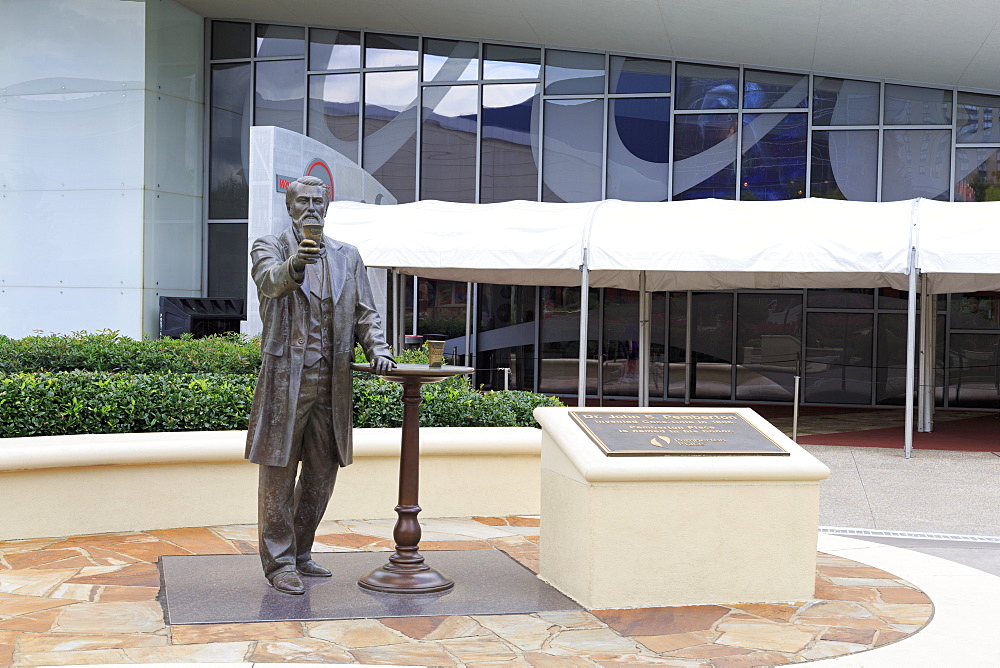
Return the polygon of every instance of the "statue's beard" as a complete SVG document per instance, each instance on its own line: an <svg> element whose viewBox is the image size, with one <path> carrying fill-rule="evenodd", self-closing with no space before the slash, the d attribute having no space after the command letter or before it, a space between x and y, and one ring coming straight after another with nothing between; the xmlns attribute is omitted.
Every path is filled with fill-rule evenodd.
<svg viewBox="0 0 1000 668"><path fill-rule="evenodd" d="M295 226L301 234L303 230L303 226L307 224L320 225L324 225L324 221L322 217L309 213L305 213L300 217L293 221Z"/></svg>

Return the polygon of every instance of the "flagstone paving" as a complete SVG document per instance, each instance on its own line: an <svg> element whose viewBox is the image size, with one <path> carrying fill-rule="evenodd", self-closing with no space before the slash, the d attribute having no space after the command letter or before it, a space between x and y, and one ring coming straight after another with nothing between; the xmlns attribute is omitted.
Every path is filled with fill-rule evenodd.
<svg viewBox="0 0 1000 668"><path fill-rule="evenodd" d="M786 604L714 605L520 614L192 625L167 625L157 596L159 589L158 557L166 555L249 553L255 550L256 527L242 525L0 542L0 665L67 665L184 662L291 662L458 666L574 666L655 665L728 668L789 664L859 652L902 640L921 629L933 615L933 604L921 591L891 574L838 556L818 553L816 599ZM537 517L480 517L426 520L423 550L500 550L537 573L539 541ZM317 551L390 551L391 521L323 522L317 537Z"/></svg>

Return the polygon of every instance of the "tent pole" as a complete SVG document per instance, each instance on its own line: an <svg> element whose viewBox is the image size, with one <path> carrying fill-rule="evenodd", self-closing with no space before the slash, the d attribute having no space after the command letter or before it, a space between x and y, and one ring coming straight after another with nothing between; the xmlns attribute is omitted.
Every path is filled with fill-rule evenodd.
<svg viewBox="0 0 1000 668"><path fill-rule="evenodd" d="M914 381L916 348L915 344L916 332L917 270L916 263L916 247L912 246L910 250L910 264L908 292L907 327L907 347L905 397L904 455L906 459L911 458L913 434Z"/></svg>
<svg viewBox="0 0 1000 668"><path fill-rule="evenodd" d="M684 376L684 401L685 405L691 404L692 359L693 361L692 348L692 325L693 303L693 293L689 290L687 294L686 310L685 353Z"/></svg>
<svg viewBox="0 0 1000 668"><path fill-rule="evenodd" d="M413 279L412 315L412 335L416 336L418 333L418 297L419 277L414 274Z"/></svg>
<svg viewBox="0 0 1000 668"><path fill-rule="evenodd" d="M467 282L466 295L466 311L465 344L464 364L469 367L471 360L471 340L472 328L473 304L474 284L471 282Z"/></svg>
<svg viewBox="0 0 1000 668"><path fill-rule="evenodd" d="M649 294L647 290L647 272L641 271L639 278L639 334L638 385L638 407L649 407L648 376L648 371L650 340L650 311Z"/></svg>
<svg viewBox="0 0 1000 668"><path fill-rule="evenodd" d="M401 330L400 306L402 302L402 298L400 294L400 288L401 284L399 272L394 268L390 270L392 273L392 290L393 298L392 327L395 352L399 353L403 348L403 338Z"/></svg>
<svg viewBox="0 0 1000 668"><path fill-rule="evenodd" d="M936 323L936 309L937 303L934 295L930 294L928 278L925 274L922 278L922 329L920 358L923 365L923 372L921 376L921 387L918 396L923 399L923 409L918 430L925 432L932 432L933 413L935 407Z"/></svg>
<svg viewBox="0 0 1000 668"><path fill-rule="evenodd" d="M581 277L579 351L578 382L578 407L586 407L587 368L588 317L589 313L589 272L587 250L584 248L584 261L581 267Z"/></svg>

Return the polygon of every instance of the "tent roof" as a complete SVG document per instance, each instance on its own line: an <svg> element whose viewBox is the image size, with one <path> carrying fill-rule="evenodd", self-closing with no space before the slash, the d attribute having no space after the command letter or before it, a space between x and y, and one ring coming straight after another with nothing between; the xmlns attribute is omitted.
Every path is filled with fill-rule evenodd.
<svg viewBox="0 0 1000 668"><path fill-rule="evenodd" d="M930 293L965 292L987 290L1000 290L1000 202L966 203L950 203L920 199L917 205L918 249L917 265L928 278Z"/></svg>

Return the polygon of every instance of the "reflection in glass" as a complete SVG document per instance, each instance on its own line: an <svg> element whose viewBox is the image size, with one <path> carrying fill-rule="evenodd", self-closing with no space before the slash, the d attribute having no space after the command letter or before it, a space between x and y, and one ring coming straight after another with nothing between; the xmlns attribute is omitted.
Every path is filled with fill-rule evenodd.
<svg viewBox="0 0 1000 668"><path fill-rule="evenodd" d="M692 315L692 351L693 369L692 378L693 386L692 397L702 399L730 399L732 386L733 302L734 294L729 292L697 292L693 294Z"/></svg>
<svg viewBox="0 0 1000 668"><path fill-rule="evenodd" d="M648 392L650 399L658 399L665 398L665 392L667 377L667 340L667 297L665 292L655 292L651 295L649 367L648 372Z"/></svg>
<svg viewBox="0 0 1000 668"><path fill-rule="evenodd" d="M537 48L490 44L484 44L484 56L483 79L538 79L541 71L541 50Z"/></svg>
<svg viewBox="0 0 1000 668"><path fill-rule="evenodd" d="M325 70L348 69L360 67L360 32L354 31L312 28L310 32L309 65L310 70Z"/></svg>
<svg viewBox="0 0 1000 668"><path fill-rule="evenodd" d="M950 337L949 360L949 405L957 407L980 408L996 408L1000 402L1000 334L972 333L953 334Z"/></svg>
<svg viewBox="0 0 1000 668"><path fill-rule="evenodd" d="M769 114L744 114L743 121L741 172L742 187L740 197L744 200L781 200L805 197L807 115L803 113L773 113Z"/></svg>
<svg viewBox="0 0 1000 668"><path fill-rule="evenodd" d="M365 38L365 67L405 67L418 65L417 45L417 37L372 33L366 33Z"/></svg>
<svg viewBox="0 0 1000 668"><path fill-rule="evenodd" d="M1000 292L953 293L951 300L950 327L954 330L965 329L1000 329Z"/></svg>
<svg viewBox="0 0 1000 668"><path fill-rule="evenodd" d="M471 203L475 203L478 86L436 86L423 88L423 109L421 155L421 199L427 199Z"/></svg>
<svg viewBox="0 0 1000 668"><path fill-rule="evenodd" d="M536 287L530 286L480 284L477 303L479 324L476 386L491 390L502 390L504 386L504 373L499 368L510 368L509 389L532 390L534 381L535 303Z"/></svg>
<svg viewBox="0 0 1000 668"><path fill-rule="evenodd" d="M318 140L336 150L354 162L358 161L358 143L360 92L360 73L345 73L343 74L317 75L309 77L308 136Z"/></svg>
<svg viewBox="0 0 1000 668"><path fill-rule="evenodd" d="M739 72L736 68L680 63L677 66L677 89L675 99L675 109L690 109L694 110L711 109L734 109L738 107L739 91L738 86Z"/></svg>
<svg viewBox="0 0 1000 668"><path fill-rule="evenodd" d="M829 131L813 131L812 169L811 174L811 197L859 201L877 201L878 130L845 130Z"/></svg>
<svg viewBox="0 0 1000 668"><path fill-rule="evenodd" d="M607 189L606 197L632 201L668 201L670 109L670 98L618 98L610 100L608 132Z"/></svg>
<svg viewBox="0 0 1000 668"><path fill-rule="evenodd" d="M875 387L875 402L881 405L904 405L906 396L907 334L907 315L901 314L883 314L879 316L879 325L876 364ZM916 334L918 347L919 345L920 333L918 328Z"/></svg>
<svg viewBox="0 0 1000 668"><path fill-rule="evenodd" d="M208 215L210 219L246 219L248 214L248 157L249 133L251 124L250 63L211 65L210 145L209 172L209 210Z"/></svg>
<svg viewBox="0 0 1000 668"><path fill-rule="evenodd" d="M1000 142L1000 96L996 96L959 92L958 95L956 143L979 143Z"/></svg>
<svg viewBox="0 0 1000 668"><path fill-rule="evenodd" d="M434 39L424 39L423 68L423 82L437 81L441 82L478 79L478 44L474 42Z"/></svg>
<svg viewBox="0 0 1000 668"><path fill-rule="evenodd" d="M616 94L657 93L669 93L671 89L671 62L622 56L610 56L610 92Z"/></svg>
<svg viewBox="0 0 1000 668"><path fill-rule="evenodd" d="M952 91L946 90L894 84L885 84L885 116L884 120L886 124L920 125L935 124L951 124Z"/></svg>
<svg viewBox="0 0 1000 668"><path fill-rule="evenodd" d="M545 94L601 94L605 92L605 58L603 54L573 52L550 49L546 51L545 72Z"/></svg>
<svg viewBox="0 0 1000 668"><path fill-rule="evenodd" d="M538 148L538 84L493 84L482 87L481 160L480 203L491 203L523 199L533 201L537 199L538 185L538 171L536 159Z"/></svg>
<svg viewBox="0 0 1000 668"><path fill-rule="evenodd" d="M303 56L305 51L304 41L305 31L303 27L261 24L257 23L256 28L256 56L260 58L291 56Z"/></svg>
<svg viewBox="0 0 1000 668"><path fill-rule="evenodd" d="M601 188L603 145L603 100L587 99L545 100L543 159L543 202L576 202L595 201L601 199Z"/></svg>
<svg viewBox="0 0 1000 668"><path fill-rule="evenodd" d="M248 238L248 225L244 223L213 223L208 225L208 298L223 298L246 299L248 272L247 254Z"/></svg>
<svg viewBox="0 0 1000 668"><path fill-rule="evenodd" d="M261 126L275 126L301 133L303 122L304 84L304 60L281 60L256 62L254 125Z"/></svg>
<svg viewBox="0 0 1000 668"><path fill-rule="evenodd" d="M417 106L417 72L412 70L396 72L370 72L365 74L364 141L363 168L391 192L400 204L415 201Z"/></svg>
<svg viewBox="0 0 1000 668"><path fill-rule="evenodd" d="M956 164L954 192L956 202L971 202L1000 201L1000 161L998 157L1000 149L996 148L957 148L956 153Z"/></svg>
<svg viewBox="0 0 1000 668"><path fill-rule="evenodd" d="M747 109L788 108L803 107L807 106L808 88L808 75L751 70L746 70L744 74L743 105Z"/></svg>
<svg viewBox="0 0 1000 668"><path fill-rule="evenodd" d="M872 343L873 315L869 313L835 313L813 312L808 315L806 331L805 401L811 403L831 403L870 404L872 396Z"/></svg>
<svg viewBox="0 0 1000 668"><path fill-rule="evenodd" d="M874 304L874 290L869 288L847 288L843 289L807 289L807 305L810 309L815 308L834 308L871 309Z"/></svg>
<svg viewBox="0 0 1000 668"><path fill-rule="evenodd" d="M685 394L685 366L687 303L688 296L686 292L669 292L668 309L669 320L668 325L667 373L666 384L668 398L683 398Z"/></svg>
<svg viewBox="0 0 1000 668"><path fill-rule="evenodd" d="M735 161L737 152L736 114L703 114L699 115L675 115L673 199L678 200L708 198L735 199L736 191Z"/></svg>
<svg viewBox="0 0 1000 668"><path fill-rule="evenodd" d="M602 383L602 394L609 396L638 396L639 326L639 292L606 287L604 296Z"/></svg>
<svg viewBox="0 0 1000 668"><path fill-rule="evenodd" d="M949 201L950 179L951 130L885 130L883 138L882 188L881 201L896 201L919 197Z"/></svg>
<svg viewBox="0 0 1000 668"><path fill-rule="evenodd" d="M794 378L801 355L801 328L803 307L801 294L768 294L753 293L738 295L737 332L737 377L736 398L740 400L761 401L788 401L793 398Z"/></svg>
<svg viewBox="0 0 1000 668"><path fill-rule="evenodd" d="M581 291L579 287L547 287L541 287L541 316L540 331L541 343L539 392L575 396L578 392L580 327L580 297ZM588 394L597 394L598 338L598 312L599 290L592 287L589 291L588 308L587 377L586 385Z"/></svg>
<svg viewBox="0 0 1000 668"><path fill-rule="evenodd" d="M212 21L211 43L211 59L226 59L247 58L251 57L251 24L243 23L220 21Z"/></svg>
<svg viewBox="0 0 1000 668"><path fill-rule="evenodd" d="M813 126L864 125L874 125L879 123L879 83L818 76L814 78L813 109Z"/></svg>

